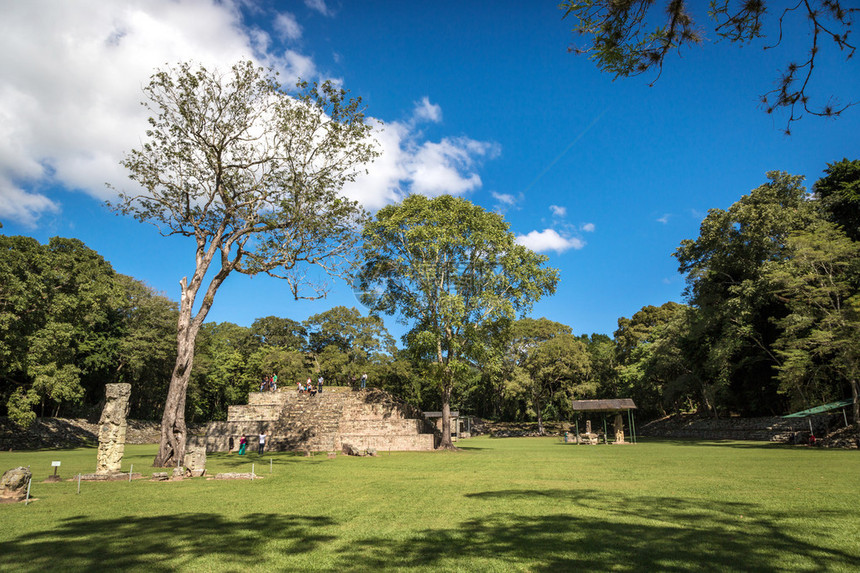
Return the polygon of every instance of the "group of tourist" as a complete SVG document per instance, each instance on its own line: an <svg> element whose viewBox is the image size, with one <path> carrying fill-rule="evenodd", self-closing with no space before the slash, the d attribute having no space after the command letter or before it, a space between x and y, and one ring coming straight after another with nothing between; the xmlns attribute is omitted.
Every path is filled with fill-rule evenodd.
<svg viewBox="0 0 860 573"><path fill-rule="evenodd" d="M244 435L240 437L239 444L239 448L238 455L245 455L248 443L248 438ZM259 435L259 443L258 454L262 455L264 451L267 436L263 431Z"/></svg>
<svg viewBox="0 0 860 573"><path fill-rule="evenodd" d="M260 386L260 392L268 391L277 392L277 374L272 374L271 376L267 375L264 375Z"/></svg>
<svg viewBox="0 0 860 573"><path fill-rule="evenodd" d="M297 391L301 394L307 393L313 396L323 392L324 378L320 375L315 386L310 376L305 383L301 381L297 382ZM264 375L260 385L260 392L270 391L273 392L278 392L278 377L276 373L271 375ZM365 372L360 378L360 389L366 388L368 376ZM359 383L353 375L350 380L350 384L354 389Z"/></svg>
<svg viewBox="0 0 860 573"><path fill-rule="evenodd" d="M318 379L316 387L313 383L312 380L309 376L306 382L302 383L301 381L297 382L297 389L298 393L302 394L307 393L314 397L318 393L323 393L324 379L322 375Z"/></svg>

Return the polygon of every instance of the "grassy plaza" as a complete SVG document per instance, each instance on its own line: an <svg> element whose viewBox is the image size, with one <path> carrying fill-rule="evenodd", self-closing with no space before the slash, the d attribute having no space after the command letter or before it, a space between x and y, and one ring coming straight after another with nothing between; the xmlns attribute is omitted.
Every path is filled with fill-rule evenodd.
<svg viewBox="0 0 860 573"><path fill-rule="evenodd" d="M476 438L460 442L460 452L411 453L383 452L377 457L307 457L286 453L256 455L210 454L206 473L255 471L264 479L225 481L198 478L175 482L84 482L78 495L76 482L44 483L54 460L61 461L60 475L65 478L95 470L96 449L0 453L0 468L30 465L34 474L31 504L0 504L0 568L4 571L83 571L110 570L170 571L323 570L566 571L579 570L656 571L709 570L850 571L860 566L860 513L857 506L860 483L860 458L856 451L807 449L750 442L646 441L630 446L576 446L551 438ZM155 446L127 446L123 467L149 476Z"/></svg>

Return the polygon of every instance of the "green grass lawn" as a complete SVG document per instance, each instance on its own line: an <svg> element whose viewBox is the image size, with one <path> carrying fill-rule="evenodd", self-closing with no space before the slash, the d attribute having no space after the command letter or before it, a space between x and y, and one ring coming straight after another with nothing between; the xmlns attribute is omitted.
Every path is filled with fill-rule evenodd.
<svg viewBox="0 0 860 573"><path fill-rule="evenodd" d="M211 454L206 471L251 471L251 462L265 479L254 481L84 482L78 496L76 482L41 483L58 459L63 477L95 470L96 449L0 453L0 471L29 464L34 472L31 504L0 505L0 571L98 571L102 570L191 571L325 570L530 571L618 570L623 571L738 570L786 571L859 570L860 562L860 452L783 447L745 442L650 441L631 446L574 446L551 438L491 439L482 437L461 442L457 453L383 453L375 458L314 456ZM150 475L155 446L128 446L123 466Z"/></svg>

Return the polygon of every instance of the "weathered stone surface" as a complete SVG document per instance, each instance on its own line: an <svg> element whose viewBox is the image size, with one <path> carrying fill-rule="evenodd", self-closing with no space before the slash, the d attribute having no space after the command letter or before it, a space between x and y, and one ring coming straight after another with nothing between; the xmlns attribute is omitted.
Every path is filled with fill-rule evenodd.
<svg viewBox="0 0 860 573"><path fill-rule="evenodd" d="M179 467L173 469L172 476L174 478L181 478L185 477L185 468Z"/></svg>
<svg viewBox="0 0 860 573"><path fill-rule="evenodd" d="M266 451L308 451L315 452L338 451L344 442L362 450L372 447L378 450L427 451L433 449L437 438L432 424L426 421L420 411L383 391L374 389L356 393L345 387L330 387L324 393L313 397L290 390L279 392L251 392L248 405L236 405L228 407L228 421L211 422L207 427L205 437L202 441L209 452L226 451L236 447L241 436L255 437L262 431L268 435Z"/></svg>
<svg viewBox="0 0 860 573"><path fill-rule="evenodd" d="M169 476L167 472L155 472L151 475L151 479L155 481L165 481L169 479Z"/></svg>
<svg viewBox="0 0 860 573"><path fill-rule="evenodd" d="M246 479L262 479L262 477L258 475L250 473L244 473L228 472L226 473L222 473L216 474L215 479L218 480Z"/></svg>
<svg viewBox="0 0 860 573"><path fill-rule="evenodd" d="M366 453L367 455L372 456L377 456L377 450L374 448L367 448Z"/></svg>
<svg viewBox="0 0 860 573"><path fill-rule="evenodd" d="M99 423L99 440L98 459L96 473L101 474L115 473L120 471L123 457L127 426L127 417L131 388L131 384L106 384L106 402Z"/></svg>
<svg viewBox="0 0 860 573"><path fill-rule="evenodd" d="M356 456L360 455L360 451L355 448L352 445L344 443L342 446L342 451L343 455Z"/></svg>
<svg viewBox="0 0 860 573"><path fill-rule="evenodd" d="M614 417L613 423L615 436L615 443L621 444L625 443L624 429L623 418L621 413L616 413Z"/></svg>
<svg viewBox="0 0 860 573"><path fill-rule="evenodd" d="M31 471L25 467L18 467L6 471L0 479L0 497L9 500L25 500L27 487L32 477Z"/></svg>
<svg viewBox="0 0 860 573"><path fill-rule="evenodd" d="M79 478L83 481L127 481L129 478L129 472L122 473L116 472L114 473L106 474L102 473L86 474L82 474ZM131 475L132 479L139 479L143 477L141 473L136 472ZM71 481L78 478L73 478Z"/></svg>
<svg viewBox="0 0 860 573"><path fill-rule="evenodd" d="M206 462L206 453L205 446L197 446L191 447L187 446L185 457L184 464L187 469L192 472L205 470Z"/></svg>

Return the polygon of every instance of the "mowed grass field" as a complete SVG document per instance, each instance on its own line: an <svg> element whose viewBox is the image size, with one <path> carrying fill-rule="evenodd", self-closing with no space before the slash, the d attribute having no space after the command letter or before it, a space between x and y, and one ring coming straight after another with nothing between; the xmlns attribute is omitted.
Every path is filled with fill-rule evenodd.
<svg viewBox="0 0 860 573"><path fill-rule="evenodd" d="M262 455L209 454L208 473L256 470L264 479L249 481L186 480L181 482L83 482L79 496L76 482L42 483L55 459L62 462L61 475L66 478L95 469L96 449L0 453L0 470L29 464L34 472L31 504L0 504L0 571L305 571L407 570L412 571L694 571L860 571L860 452L810 449L744 442L649 441L627 446L577 446L549 438L493 439L482 437L460 442L461 452L382 453L377 457L305 457L282 453ZM123 465L150 475L155 446L128 446Z"/></svg>

